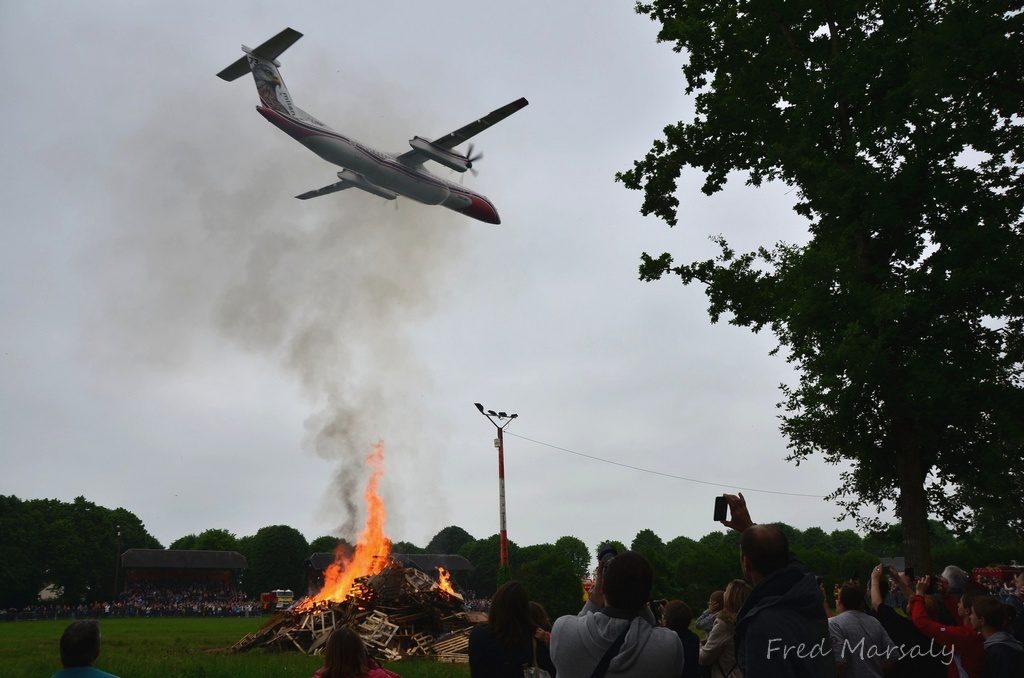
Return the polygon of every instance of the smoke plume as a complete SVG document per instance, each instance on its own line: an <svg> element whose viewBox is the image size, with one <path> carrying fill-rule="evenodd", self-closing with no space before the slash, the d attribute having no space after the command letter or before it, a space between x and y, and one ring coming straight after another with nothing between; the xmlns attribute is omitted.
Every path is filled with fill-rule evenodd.
<svg viewBox="0 0 1024 678"><path fill-rule="evenodd" d="M253 110L255 95L250 81L226 84L212 77L197 90L172 95L158 114L146 119L128 147L114 150L125 159L109 180L120 198L111 206L106 236L87 257L93 278L100 280L102 302L98 310L110 335L101 343L119 359L174 369L216 340L267 357L295 376L311 402L305 446L336 466L332 497L340 507L340 535L351 538L360 519L364 455L376 440L415 439L409 432L423 425L418 405L430 378L416 349L416 327L434 312L470 227L464 217L438 207L426 207L400 198L398 207L357 190L301 202L291 196L334 181L335 170L263 121ZM364 109L351 102L308 101L288 82L300 104L333 126L371 145L390 138L384 149L393 150L413 131L415 124L387 113L408 108L408 102L379 100ZM389 448L389 467L412 465L418 475L431 473L415 449ZM208 102L192 110L181 102Z"/></svg>

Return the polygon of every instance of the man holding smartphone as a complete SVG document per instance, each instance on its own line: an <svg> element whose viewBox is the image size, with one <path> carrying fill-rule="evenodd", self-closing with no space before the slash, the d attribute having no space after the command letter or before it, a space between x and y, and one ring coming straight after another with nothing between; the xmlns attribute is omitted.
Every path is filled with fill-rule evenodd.
<svg viewBox="0 0 1024 678"><path fill-rule="evenodd" d="M739 613L735 633L737 660L745 678L774 677L803 677L836 676L836 667L832 654L827 617L824 610L824 598L814 576L801 563L790 556L788 542L783 532L774 526L753 524L742 493L721 495L728 506L731 518L721 520L722 525L741 532L741 570L753 589Z"/></svg>

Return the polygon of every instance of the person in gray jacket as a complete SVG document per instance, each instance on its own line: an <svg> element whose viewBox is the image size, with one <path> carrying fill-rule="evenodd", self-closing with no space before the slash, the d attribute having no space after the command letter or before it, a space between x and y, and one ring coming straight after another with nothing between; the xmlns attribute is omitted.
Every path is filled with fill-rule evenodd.
<svg viewBox="0 0 1024 678"><path fill-rule="evenodd" d="M586 604L577 616L567 615L556 620L551 633L550 654L560 678L590 678L606 655L610 655L605 676L609 678L677 678L682 674L684 662L683 646L678 636L672 629L658 627L648 606L653 580L653 571L649 562L640 554L625 552L614 557L603 567L599 566L594 587Z"/></svg>

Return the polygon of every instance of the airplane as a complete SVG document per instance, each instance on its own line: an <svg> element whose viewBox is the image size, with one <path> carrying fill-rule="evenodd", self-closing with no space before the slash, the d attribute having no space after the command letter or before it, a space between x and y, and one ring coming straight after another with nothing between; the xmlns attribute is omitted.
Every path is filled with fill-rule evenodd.
<svg viewBox="0 0 1024 678"><path fill-rule="evenodd" d="M338 182L294 196L304 200L352 188L357 188L388 200L403 196L428 205L440 205L487 223L500 224L500 219L492 202L485 196L432 174L422 166L429 159L458 172L474 171L473 164L482 157L473 153L472 143L464 154L454 148L529 104L526 98L520 98L444 136L431 140L416 136L409 140L411 150L400 153L385 153L369 147L339 133L296 106L280 75L278 57L303 35L297 31L287 28L254 49L241 45L245 55L216 75L228 82L252 72L261 104L255 108L261 115L321 158L342 168L337 174Z"/></svg>

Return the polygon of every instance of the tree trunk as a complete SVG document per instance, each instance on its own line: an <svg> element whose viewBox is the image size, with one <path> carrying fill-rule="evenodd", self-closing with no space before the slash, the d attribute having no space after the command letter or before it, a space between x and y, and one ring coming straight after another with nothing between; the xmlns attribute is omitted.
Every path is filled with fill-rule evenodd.
<svg viewBox="0 0 1024 678"><path fill-rule="evenodd" d="M907 422L897 422L894 428L897 456L897 467L900 495L897 501L897 512L902 524L904 555L907 566L915 568L915 573L920 577L932 572L928 526L928 508L924 485L926 474L922 466L921 454L917 443L910 434L910 427Z"/></svg>

